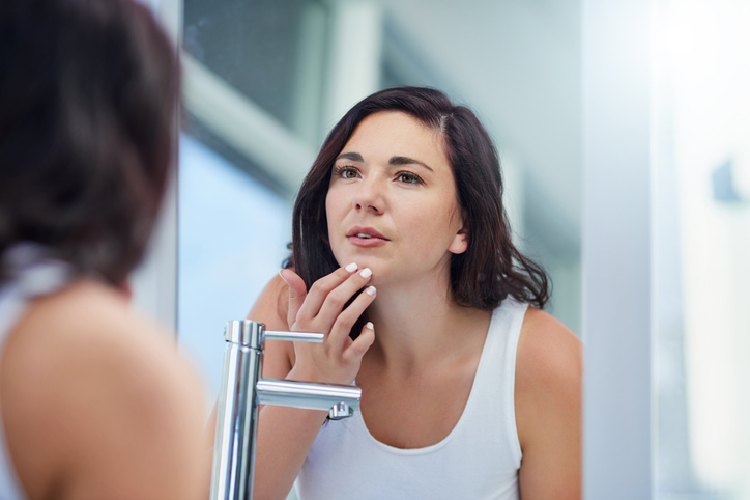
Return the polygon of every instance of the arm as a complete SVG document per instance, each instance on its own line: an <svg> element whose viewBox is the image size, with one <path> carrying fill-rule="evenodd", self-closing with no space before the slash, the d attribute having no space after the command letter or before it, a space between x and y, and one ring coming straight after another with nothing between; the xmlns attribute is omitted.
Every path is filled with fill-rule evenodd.
<svg viewBox="0 0 750 500"><path fill-rule="evenodd" d="M525 500L539 500L551 498L567 500L581 499L581 413L582 347L578 338L550 315L538 309L529 308L525 316L518 347L516 373L516 421L523 455L519 476L521 497Z"/></svg>
<svg viewBox="0 0 750 500"><path fill-rule="evenodd" d="M274 278L266 287L248 316L252 319L265 323L268 328L284 330L321 332L327 334L323 344L270 342L264 347L263 376L310 382L348 384L354 380L362 358L374 339L374 332L367 327L354 342L349 337L349 332L354 323L375 297L362 293L344 310L345 303L371 279L340 269L317 281L308 293L303 281L291 271L282 271L283 277ZM260 410L254 492L254 497L260 499L282 499L286 497L326 417L326 412L266 406Z"/></svg>

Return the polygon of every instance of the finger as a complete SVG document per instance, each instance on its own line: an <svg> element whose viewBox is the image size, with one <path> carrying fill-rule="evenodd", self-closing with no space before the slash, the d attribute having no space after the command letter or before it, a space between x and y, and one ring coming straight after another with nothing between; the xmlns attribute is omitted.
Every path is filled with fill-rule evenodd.
<svg viewBox="0 0 750 500"><path fill-rule="evenodd" d="M349 333L357 320L374 300L376 296L376 290L374 286L369 286L348 306L339 314L329 336L329 341L332 347L340 352L343 350L346 343L349 338Z"/></svg>
<svg viewBox="0 0 750 500"><path fill-rule="evenodd" d="M303 317L312 319L318 315L321 307L331 291L340 285L350 277L357 269L356 263L352 263L345 267L338 269L332 273L319 279L311 286L304 303L299 310L299 314ZM332 320L325 327L327 330L332 324Z"/></svg>
<svg viewBox="0 0 750 500"><path fill-rule="evenodd" d="M289 305L287 315L287 322L290 326L294 324L298 311L304 302L307 295L306 286L302 278L292 271L288 269L285 269L279 272L281 277L287 284L289 293Z"/></svg>
<svg viewBox="0 0 750 500"><path fill-rule="evenodd" d="M328 319L332 325L348 301L371 280L372 272L369 268L366 268L359 273L354 273L345 281L329 293L321 307L318 316L322 319Z"/></svg>
<svg viewBox="0 0 750 500"><path fill-rule="evenodd" d="M375 340L374 325L369 321L362 330L360 334L344 352L342 356L344 360L349 363L360 361L371 346Z"/></svg>

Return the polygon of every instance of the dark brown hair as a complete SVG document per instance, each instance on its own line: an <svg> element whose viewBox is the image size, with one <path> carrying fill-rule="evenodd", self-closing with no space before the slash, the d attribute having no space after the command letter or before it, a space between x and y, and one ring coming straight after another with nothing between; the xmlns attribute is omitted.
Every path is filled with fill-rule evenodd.
<svg viewBox="0 0 750 500"><path fill-rule="evenodd" d="M330 248L328 240L325 201L333 164L359 123L367 116L380 111L400 111L412 116L427 126L440 132L444 140L446 156L453 170L459 202L468 236L468 247L464 253L452 255L451 278L453 298L460 304L486 310L494 309L508 296L543 308L549 298L548 277L542 267L523 255L512 242L509 221L501 201L503 189L497 152L490 137L476 116L466 107L454 105L444 93L431 88L399 87L376 92L357 104L339 121L326 138L316 159L297 196L293 212L292 258L288 262L310 287L314 281L340 267Z"/></svg>
<svg viewBox="0 0 750 500"><path fill-rule="evenodd" d="M24 241L46 245L82 273L96 274L113 283L120 283L142 258L164 193L175 146L176 134L175 121L179 95L179 66L176 50L147 7L133 0L1 0L0 5L0 211L0 254L15 243Z"/></svg>

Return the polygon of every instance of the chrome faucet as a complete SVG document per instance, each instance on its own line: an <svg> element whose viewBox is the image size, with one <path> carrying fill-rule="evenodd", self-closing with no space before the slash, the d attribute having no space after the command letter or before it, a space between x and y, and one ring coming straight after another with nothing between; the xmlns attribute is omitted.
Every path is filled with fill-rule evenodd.
<svg viewBox="0 0 750 500"><path fill-rule="evenodd" d="M318 333L267 331L262 323L247 321L231 321L226 326L225 335L227 346L225 351L222 386L219 396L213 455L210 500L252 500L253 492L258 412L258 405L270 405L329 411L329 419L341 419L352 415L358 408L362 390L353 386L328 385L260 378L264 341L268 339L276 340L322 342L324 335Z"/></svg>

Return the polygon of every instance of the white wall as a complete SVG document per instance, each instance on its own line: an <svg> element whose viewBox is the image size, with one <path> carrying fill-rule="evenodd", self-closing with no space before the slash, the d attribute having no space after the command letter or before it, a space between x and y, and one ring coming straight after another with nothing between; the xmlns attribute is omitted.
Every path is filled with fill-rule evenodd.
<svg viewBox="0 0 750 500"><path fill-rule="evenodd" d="M584 498L591 500L631 500L652 498L651 425L651 360L650 177L650 0L584 0L582 12L583 178L582 260L583 272L583 335L586 344L584 394Z"/></svg>

